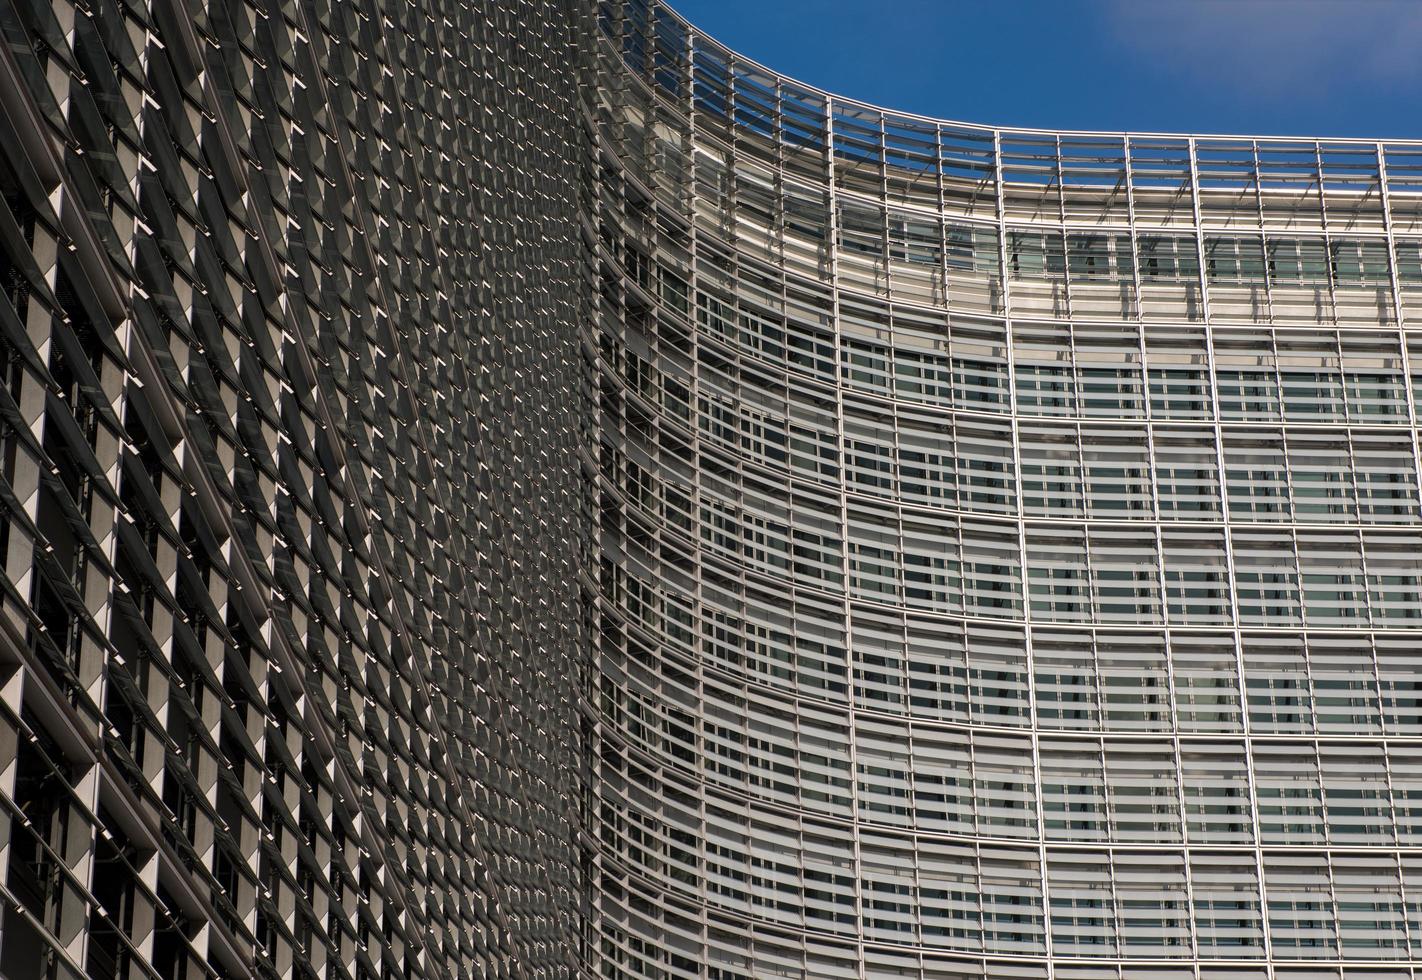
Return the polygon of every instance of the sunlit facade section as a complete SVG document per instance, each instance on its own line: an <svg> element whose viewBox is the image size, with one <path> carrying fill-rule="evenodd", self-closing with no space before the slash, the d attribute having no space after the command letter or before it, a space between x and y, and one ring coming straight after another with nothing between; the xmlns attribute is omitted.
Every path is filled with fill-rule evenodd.
<svg viewBox="0 0 1422 980"><path fill-rule="evenodd" d="M588 121L599 154L592 214L599 281L598 746L591 762L598 936L604 977L1276 980L1412 977L1422 961L1422 557L1417 418L1422 369L1422 144L1012 131L899 115L813 90L725 50L658 2L604 0L595 33L598 102Z"/></svg>

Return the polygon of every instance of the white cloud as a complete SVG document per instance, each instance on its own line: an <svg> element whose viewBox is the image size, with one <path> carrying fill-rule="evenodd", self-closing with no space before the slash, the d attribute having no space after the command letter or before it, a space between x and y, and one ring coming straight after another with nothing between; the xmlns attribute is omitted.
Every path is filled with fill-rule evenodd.
<svg viewBox="0 0 1422 980"><path fill-rule="evenodd" d="M1253 98L1297 98L1341 82L1371 85L1401 85L1422 82L1422 2L1411 0L1108 0L1100 10L1109 21L1105 28L1127 55L1154 69L1186 78L1211 89L1246 88Z"/></svg>

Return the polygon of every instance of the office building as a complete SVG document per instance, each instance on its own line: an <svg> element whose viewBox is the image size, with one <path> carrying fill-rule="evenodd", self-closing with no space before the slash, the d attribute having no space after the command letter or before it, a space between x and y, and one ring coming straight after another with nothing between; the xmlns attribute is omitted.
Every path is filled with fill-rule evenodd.
<svg viewBox="0 0 1422 980"><path fill-rule="evenodd" d="M9 977L470 977L1399 980L1422 972L1422 547L1417 391L1422 384L1422 142L1048 132L988 127L894 113L810 88L724 49L657 0L447 0L426 5L0 3L4 258L0 667L0 974Z"/></svg>

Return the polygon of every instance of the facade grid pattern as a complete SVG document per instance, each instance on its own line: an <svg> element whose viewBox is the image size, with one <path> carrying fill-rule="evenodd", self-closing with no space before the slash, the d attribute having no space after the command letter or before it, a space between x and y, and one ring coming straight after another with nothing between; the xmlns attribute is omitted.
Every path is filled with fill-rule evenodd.
<svg viewBox="0 0 1422 980"><path fill-rule="evenodd" d="M598 746L590 782L598 840L597 922L604 976L925 978L1403 978L1422 965L1422 521L1417 419L1422 369L1422 146L1418 143L1010 131L896 114L808 88L724 49L655 0L603 0L596 35L598 183L600 522Z"/></svg>
<svg viewBox="0 0 1422 980"><path fill-rule="evenodd" d="M486 3L0 0L0 977L139 979L449 977L1402 980L1422 977L1422 143L1023 131L900 115L811 89L725 50L657 0L492 0Z"/></svg>
<svg viewBox="0 0 1422 980"><path fill-rule="evenodd" d="M593 496L579 469L589 441L593 383L583 348L593 297L579 218L588 165L576 63L591 15L560 0L408 3L238 0L0 0L0 736L0 975L9 980L381 980L587 976L581 754L588 643Z"/></svg>

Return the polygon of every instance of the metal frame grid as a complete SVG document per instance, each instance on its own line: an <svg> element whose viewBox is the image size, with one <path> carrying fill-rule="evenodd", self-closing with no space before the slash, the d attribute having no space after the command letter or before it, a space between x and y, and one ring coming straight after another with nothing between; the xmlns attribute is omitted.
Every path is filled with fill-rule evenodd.
<svg viewBox="0 0 1422 980"><path fill-rule="evenodd" d="M1048 132L987 128L894 113L811 89L724 49L655 0L603 0L595 49L599 300L600 567L597 749L593 764L597 924L604 977L1410 978L1422 963L1422 549L1416 399L1422 304L1422 143Z"/></svg>
<svg viewBox="0 0 1422 980"><path fill-rule="evenodd" d="M1414 368L1422 313L1422 143L997 130L892 113L814 90L728 52L654 0L500 0L484 4L0 3L0 273L0 975L60 978L572 976L933 978L1401 978L1422 964L1422 491Z"/></svg>
<svg viewBox="0 0 1422 980"><path fill-rule="evenodd" d="M554 0L420 3L230 0L0 0L0 846L0 975L13 980L188 980L247 977L317 980L587 976L583 863L583 718L590 616L592 495L580 469L590 444L592 378L582 352L592 315L588 252L579 245L590 156L582 134L578 53L592 26L587 8Z"/></svg>

